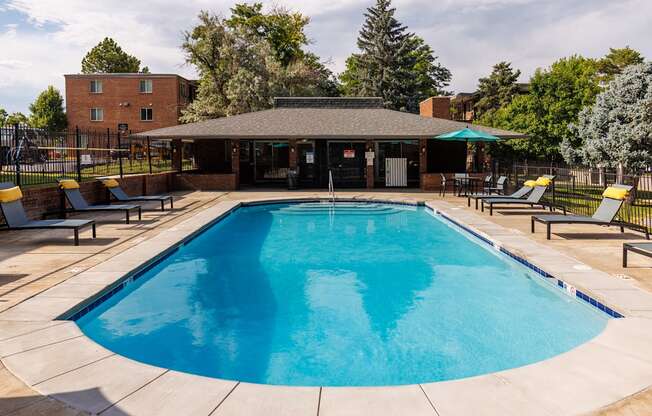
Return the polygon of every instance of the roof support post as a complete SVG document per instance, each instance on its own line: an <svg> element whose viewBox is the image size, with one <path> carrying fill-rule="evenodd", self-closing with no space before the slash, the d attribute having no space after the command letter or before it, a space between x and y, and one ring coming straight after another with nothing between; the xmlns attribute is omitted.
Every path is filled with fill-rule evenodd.
<svg viewBox="0 0 652 416"><path fill-rule="evenodd" d="M420 189L425 190L425 180L424 176L428 171L427 161L428 143L428 139L424 138L419 138L419 155Z"/></svg>
<svg viewBox="0 0 652 416"><path fill-rule="evenodd" d="M366 172L366 189L370 189L374 188L374 184L375 174L374 169L375 157L370 159L366 159L366 155L365 154ZM370 139L366 139L365 148L366 152L374 152L374 141Z"/></svg>
<svg viewBox="0 0 652 416"><path fill-rule="evenodd" d="M173 139L171 143L172 149L172 169L177 172L182 172L182 143L181 139Z"/></svg>
<svg viewBox="0 0 652 416"><path fill-rule="evenodd" d="M240 143L239 139L231 139L231 171L234 176L235 185L235 189L239 189L240 180L239 182L240 160Z"/></svg>

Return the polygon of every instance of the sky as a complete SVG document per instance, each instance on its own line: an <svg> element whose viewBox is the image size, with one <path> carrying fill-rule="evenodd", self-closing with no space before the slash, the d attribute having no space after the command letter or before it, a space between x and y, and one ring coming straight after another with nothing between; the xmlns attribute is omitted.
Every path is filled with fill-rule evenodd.
<svg viewBox="0 0 652 416"><path fill-rule="evenodd" d="M652 0L393 0L397 19L429 43L442 64L451 70L453 77L449 90L456 92L474 91L478 79L490 73L493 64L505 60L522 71L521 81L526 82L538 67L546 67L560 57L576 54L592 57L602 57L610 47L629 46L652 58ZM185 64L180 46L183 32L195 25L198 12L203 9L227 15L235 0L119 0L0 0L0 108L28 113L28 105L50 84L64 91L64 74L78 73L84 54L106 36L112 37L128 52L138 57L152 72L175 73L191 78L197 77L193 67ZM276 0L263 2L267 8L277 4L300 12L312 18L307 30L311 43L308 48L319 55L336 74L342 71L346 57L357 50L356 39L364 18L362 13L376 0Z"/></svg>

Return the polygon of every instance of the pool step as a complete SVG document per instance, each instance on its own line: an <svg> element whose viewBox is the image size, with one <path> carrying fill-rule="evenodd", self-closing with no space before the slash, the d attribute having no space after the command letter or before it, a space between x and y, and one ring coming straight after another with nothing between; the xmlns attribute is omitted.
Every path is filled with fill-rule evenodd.
<svg viewBox="0 0 652 416"><path fill-rule="evenodd" d="M344 213L352 215L375 214L390 214L402 211L394 207L383 205L376 205L361 203L338 203L334 204L328 203L301 203L280 208L274 211L285 214L304 215L309 215L329 213Z"/></svg>

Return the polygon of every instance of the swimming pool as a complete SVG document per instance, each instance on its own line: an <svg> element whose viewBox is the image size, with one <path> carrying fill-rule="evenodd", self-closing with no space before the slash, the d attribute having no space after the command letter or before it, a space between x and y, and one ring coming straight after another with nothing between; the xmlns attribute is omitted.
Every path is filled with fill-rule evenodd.
<svg viewBox="0 0 652 416"><path fill-rule="evenodd" d="M336 208L320 203L258 205L241 207L141 274L134 281L76 321L86 335L115 352L146 363L195 374L256 383L305 386L361 386L409 384L461 378L521 366L555 356L593 338L605 328L608 316L567 296L527 268L422 207L374 203L337 203Z"/></svg>

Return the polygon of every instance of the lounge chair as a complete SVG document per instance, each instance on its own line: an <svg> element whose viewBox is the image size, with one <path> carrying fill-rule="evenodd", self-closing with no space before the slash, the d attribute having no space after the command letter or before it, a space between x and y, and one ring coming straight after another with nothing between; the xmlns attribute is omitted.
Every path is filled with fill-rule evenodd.
<svg viewBox="0 0 652 416"><path fill-rule="evenodd" d="M490 198L516 198L521 199L527 195L533 188L533 186L524 185L513 193L509 195L501 195L489 193L477 194L471 194L467 195L467 206L471 207L471 199L475 199L475 209L478 210L478 201L483 199ZM504 180L503 182L502 188L504 192ZM500 189L497 187L495 188L489 188L492 189ZM503 178L507 178L502 176L499 180Z"/></svg>
<svg viewBox="0 0 652 416"><path fill-rule="evenodd" d="M138 210L138 218L140 221L142 217L141 208L139 205L89 205L79 191L79 185L75 180L69 179L64 180L59 180L59 184L67 200L73 209L64 211L66 212L111 212L120 211L125 212L126 218L126 223L130 224L130 210Z"/></svg>
<svg viewBox="0 0 652 416"><path fill-rule="evenodd" d="M21 201L22 195L20 188L9 182L4 183L0 183L0 208L7 224L6 227L0 228L6 230L24 230L47 229L71 229L74 233L74 242L75 246L79 246L79 230L88 226L92 226L92 237L96 239L96 226L94 220L66 220L62 219L46 220L30 220L27 216Z"/></svg>
<svg viewBox="0 0 652 416"><path fill-rule="evenodd" d="M512 198L503 198L497 197L481 199L481 206L483 213L484 211L485 204L489 206L490 211L490 215L493 215L493 209L494 205L528 205L530 208L539 207L554 209L551 205L541 201L542 198L550 184L554 178L554 176L549 175L540 176L534 183L527 183L530 185L534 185L534 187L526 199Z"/></svg>
<svg viewBox="0 0 652 416"><path fill-rule="evenodd" d="M161 211L165 211L164 205L167 200L170 204L170 209L173 209L173 197L169 195L135 196L128 196L120 186L117 180L113 179L105 179L101 181L108 190L112 197L121 202L131 202L140 201L144 202L157 201L161 202Z"/></svg>
<svg viewBox="0 0 652 416"><path fill-rule="evenodd" d="M652 258L652 242L637 242L633 243L623 243L623 268L627 268L627 259L628 251L631 251L635 253L640 254L644 256Z"/></svg>
<svg viewBox="0 0 652 416"><path fill-rule="evenodd" d="M551 240L551 224L585 224L609 226L615 225L620 227L622 233L625 227L645 232L647 240L649 236L647 228L640 226L619 221L614 221L626 198L628 193L634 187L626 185L616 184L604 191L603 198L601 203L592 216L570 215L533 215L531 221L531 232L535 233L535 222L546 224L547 232L547 239Z"/></svg>

